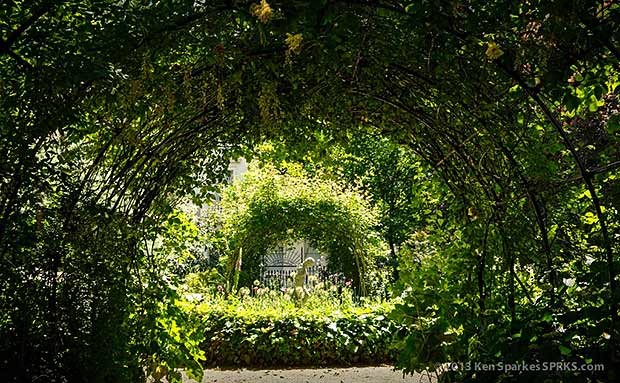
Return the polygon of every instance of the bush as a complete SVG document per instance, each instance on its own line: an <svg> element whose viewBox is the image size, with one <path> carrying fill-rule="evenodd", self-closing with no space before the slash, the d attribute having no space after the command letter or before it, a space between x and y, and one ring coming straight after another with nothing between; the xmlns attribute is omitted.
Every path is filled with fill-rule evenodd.
<svg viewBox="0 0 620 383"><path fill-rule="evenodd" d="M297 307L289 295L268 291L261 296L223 299L214 297L193 308L203 316L205 340L202 345L206 358L206 365L210 367L255 367L345 366L352 365L394 363L398 355L399 341L404 337L405 329L388 318L388 313L394 308L392 304L363 300L357 304L353 302L351 291L346 291L341 298L335 293L327 291L316 292L311 295L302 307Z"/></svg>

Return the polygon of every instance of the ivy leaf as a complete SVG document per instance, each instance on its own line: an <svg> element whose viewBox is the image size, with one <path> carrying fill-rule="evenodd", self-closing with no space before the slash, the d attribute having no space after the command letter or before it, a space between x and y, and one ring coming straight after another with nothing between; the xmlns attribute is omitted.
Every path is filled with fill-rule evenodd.
<svg viewBox="0 0 620 383"><path fill-rule="evenodd" d="M570 112L574 111L578 108L580 103L580 99L572 94L569 94L565 96L564 100L564 104L568 111Z"/></svg>

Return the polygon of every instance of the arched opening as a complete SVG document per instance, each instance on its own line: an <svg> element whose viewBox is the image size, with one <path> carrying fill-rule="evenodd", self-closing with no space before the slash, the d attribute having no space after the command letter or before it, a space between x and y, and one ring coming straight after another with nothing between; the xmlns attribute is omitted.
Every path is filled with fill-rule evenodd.
<svg viewBox="0 0 620 383"><path fill-rule="evenodd" d="M250 286L253 281L262 279L266 260L275 248L298 241L306 241L310 247L329 259L324 265L330 274L342 274L344 278L352 280L359 294L366 294L370 276L369 272L374 266L375 258L382 254L382 242L375 230L376 214L362 196L333 182L305 177L301 175L281 174L274 168L265 167L245 174L242 182L232 185L231 189L225 191L221 203L224 219L223 228L230 244L228 265L230 281L236 266L240 264L240 285ZM291 273L308 254L300 253L298 263L289 265ZM309 247L304 246L301 251L305 251Z"/></svg>
<svg viewBox="0 0 620 383"><path fill-rule="evenodd" d="M361 132L384 136L413 150L439 180L433 185L448 197L423 213L427 233L447 262L433 274L429 305L417 311L416 297L405 296L400 319L412 326L424 322L431 338L423 330L405 355L408 371L475 356L494 361L509 355L516 360L556 358L580 363L597 358L609 361L609 371L595 379L614 380L619 348L618 292L620 127L618 116L620 9L617 2L393 1L175 1L8 2L2 9L0 57L0 298L0 380L31 381L53 375L59 381L141 381L145 367L158 357L173 361L187 349L175 327L181 316L159 321L162 315L174 315L175 293L162 273L165 264L154 246L178 200L188 195L199 198L224 175L229 157L268 138L286 139L292 150L305 150L318 134L340 143ZM254 232L275 244L294 222L276 232ZM300 225L298 236L315 234L311 225ZM256 247L241 235L239 250ZM269 214L284 215L275 204ZM355 250L345 257L356 260Z"/></svg>

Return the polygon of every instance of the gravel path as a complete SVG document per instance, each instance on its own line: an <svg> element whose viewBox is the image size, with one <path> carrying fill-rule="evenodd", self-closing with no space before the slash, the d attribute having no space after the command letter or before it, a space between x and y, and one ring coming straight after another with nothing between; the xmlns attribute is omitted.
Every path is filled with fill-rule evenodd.
<svg viewBox="0 0 620 383"><path fill-rule="evenodd" d="M205 370L205 374L201 383L313 383L317 382L323 383L431 383L437 380L419 374L403 378L402 372L394 371L392 367L385 366L383 367L326 368L322 369L251 370L244 369L236 370L223 370L215 369ZM198 383L193 380L185 378L183 383Z"/></svg>

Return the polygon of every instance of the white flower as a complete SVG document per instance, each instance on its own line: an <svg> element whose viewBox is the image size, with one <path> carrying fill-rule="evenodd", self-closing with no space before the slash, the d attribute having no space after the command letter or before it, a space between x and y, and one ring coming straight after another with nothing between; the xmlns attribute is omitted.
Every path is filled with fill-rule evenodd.
<svg viewBox="0 0 620 383"><path fill-rule="evenodd" d="M190 302L194 301L198 301L202 300L202 294L198 293L188 293L190 294L185 294L185 296L186 300Z"/></svg>
<svg viewBox="0 0 620 383"><path fill-rule="evenodd" d="M566 286L571 287L575 285L576 281L576 279L574 278L563 278L563 282Z"/></svg>

